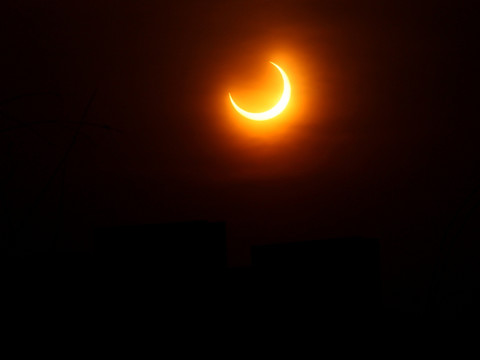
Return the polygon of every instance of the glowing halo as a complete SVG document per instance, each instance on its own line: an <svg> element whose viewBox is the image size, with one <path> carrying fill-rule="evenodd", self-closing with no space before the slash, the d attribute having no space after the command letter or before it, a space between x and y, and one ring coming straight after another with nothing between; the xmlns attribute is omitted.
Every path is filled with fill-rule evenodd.
<svg viewBox="0 0 480 360"><path fill-rule="evenodd" d="M270 109L266 111L257 113L251 112L246 111L239 107L234 101L230 93L229 94L230 100L233 106L238 113L247 118L252 120L261 121L268 120L280 114L287 106L291 96L291 86L287 75L279 66L272 62L269 62L273 65L279 70L283 79L284 84L284 88L283 93L280 99L275 106Z"/></svg>

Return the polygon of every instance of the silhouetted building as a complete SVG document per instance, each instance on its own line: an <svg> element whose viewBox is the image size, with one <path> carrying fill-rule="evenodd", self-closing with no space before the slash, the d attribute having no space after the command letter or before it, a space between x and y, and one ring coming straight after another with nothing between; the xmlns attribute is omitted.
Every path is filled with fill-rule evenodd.
<svg viewBox="0 0 480 360"><path fill-rule="evenodd" d="M379 242L373 239L357 238L340 238L336 239L257 246L252 248L252 260L257 286L256 291L271 316L294 317L301 316L319 320L320 318L339 319L358 315L363 319L376 316L380 306L380 269Z"/></svg>
<svg viewBox="0 0 480 360"><path fill-rule="evenodd" d="M127 267L129 262L140 263L147 262L156 267L166 267L179 269L198 268L226 268L226 242L225 223L221 222L193 221L195 222L187 222L123 226L98 229L95 234L95 254L109 261L124 262Z"/></svg>

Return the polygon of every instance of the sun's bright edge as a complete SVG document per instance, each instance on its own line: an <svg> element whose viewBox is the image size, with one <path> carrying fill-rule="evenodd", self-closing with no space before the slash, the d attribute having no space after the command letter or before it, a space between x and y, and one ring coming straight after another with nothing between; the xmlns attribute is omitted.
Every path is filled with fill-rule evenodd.
<svg viewBox="0 0 480 360"><path fill-rule="evenodd" d="M283 79L284 84L284 88L283 93L280 99L275 106L270 109L266 111L257 113L251 112L246 111L239 107L234 101L230 93L229 94L230 100L233 106L238 113L247 118L252 120L261 121L268 120L280 114L287 106L291 96L291 86L287 75L276 63L270 62L273 65L279 70Z"/></svg>

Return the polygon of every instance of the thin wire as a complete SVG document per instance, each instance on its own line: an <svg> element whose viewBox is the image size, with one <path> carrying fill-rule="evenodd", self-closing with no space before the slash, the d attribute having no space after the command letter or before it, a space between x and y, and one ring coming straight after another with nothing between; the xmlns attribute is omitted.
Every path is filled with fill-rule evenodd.
<svg viewBox="0 0 480 360"><path fill-rule="evenodd" d="M78 123L78 126L73 136L72 140L67 149L64 155L58 164L50 177L34 201L28 212L25 215L19 226L18 231L21 230L27 221L32 215L34 211L49 188L57 174L64 168L69 156L73 149L77 141L78 136L86 118L89 110L96 96L97 89L95 89L86 106L82 114L81 119Z"/></svg>

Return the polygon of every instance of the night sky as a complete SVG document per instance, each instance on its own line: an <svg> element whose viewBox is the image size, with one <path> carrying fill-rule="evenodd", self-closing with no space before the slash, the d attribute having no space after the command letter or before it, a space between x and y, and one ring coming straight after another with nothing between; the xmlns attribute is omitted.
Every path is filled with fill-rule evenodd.
<svg viewBox="0 0 480 360"><path fill-rule="evenodd" d="M0 6L0 231L3 245L35 232L37 248L47 247L52 237L61 249L80 250L90 247L92 231L98 227L199 220L227 222L228 258L230 266L248 265L251 245L352 236L376 237L380 241L384 297L391 306L408 303L412 310L420 306L435 267L446 261L460 273L468 274L478 265L480 156L478 98L477 40L473 1L379 1L237 0L160 2L155 1L5 1ZM250 111L258 111L281 93L281 78L269 61L279 64L289 76L292 86L292 103L277 119L257 123L236 115L229 102L229 91L245 105L264 96L266 101Z"/></svg>

